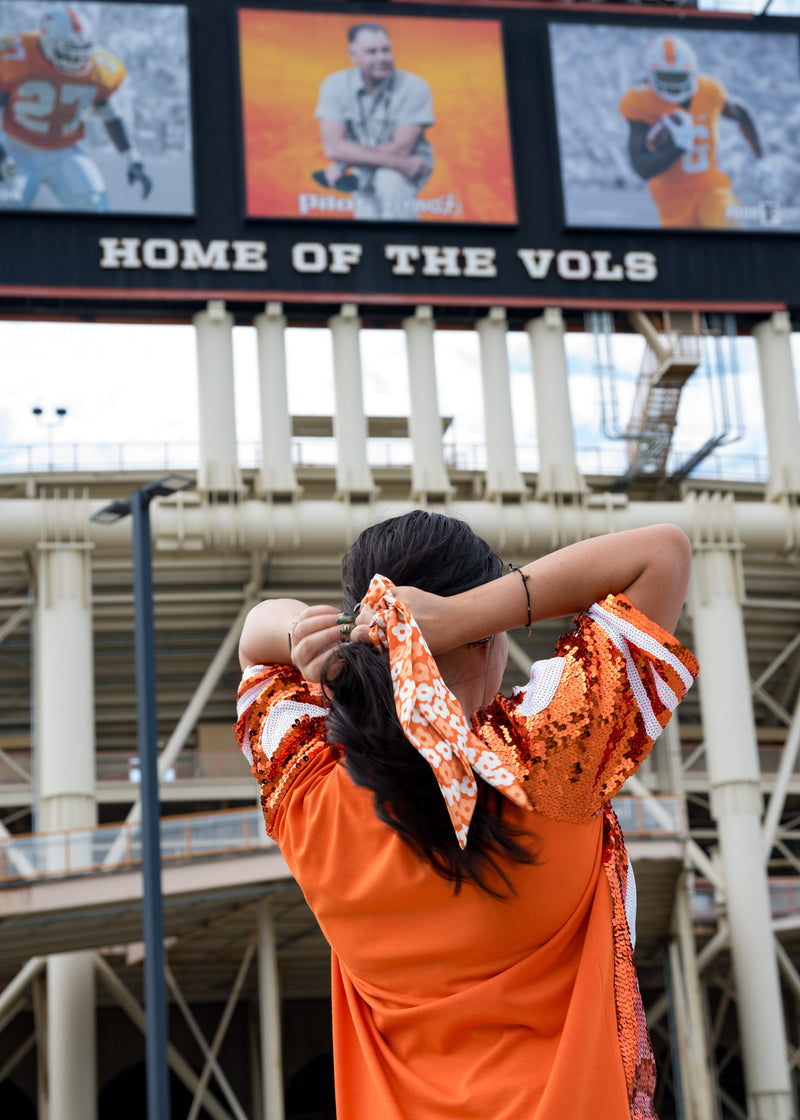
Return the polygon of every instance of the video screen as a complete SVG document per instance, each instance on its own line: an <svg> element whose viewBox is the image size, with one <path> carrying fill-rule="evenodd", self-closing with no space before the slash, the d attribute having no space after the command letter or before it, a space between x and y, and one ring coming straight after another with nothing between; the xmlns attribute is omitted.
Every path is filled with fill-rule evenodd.
<svg viewBox="0 0 800 1120"><path fill-rule="evenodd" d="M168 215L194 214L194 189L190 81L186 8L182 5L90 2L64 6L38 0L5 0L0 6L0 211L52 211Z"/></svg>
<svg viewBox="0 0 800 1120"><path fill-rule="evenodd" d="M247 215L251 217L362 220L377 222L417 221L515 224L517 219L500 21L471 20L243 9L239 11L241 90Z"/></svg>
<svg viewBox="0 0 800 1120"><path fill-rule="evenodd" d="M800 230L800 67L797 37L786 33L576 24L550 24L550 38L564 213L566 226L629 229L672 228L779 232Z"/></svg>

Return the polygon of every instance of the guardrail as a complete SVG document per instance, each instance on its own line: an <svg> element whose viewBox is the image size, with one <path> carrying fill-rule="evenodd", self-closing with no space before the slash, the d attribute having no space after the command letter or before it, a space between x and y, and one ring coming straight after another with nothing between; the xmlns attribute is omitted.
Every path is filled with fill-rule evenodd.
<svg viewBox="0 0 800 1120"><path fill-rule="evenodd" d="M677 796L660 796L648 798L629 796L622 796L615 799L612 803L626 838L660 835L684 835L686 830L682 803Z"/></svg>
<svg viewBox="0 0 800 1120"><path fill-rule="evenodd" d="M129 441L122 443L77 443L7 444L0 451L0 473L75 472L159 470L195 471L200 461L199 443L192 441ZM769 476L769 463L765 454L738 453L730 447L710 454L692 473L692 477L709 480L765 483ZM578 467L584 474L616 477L628 470L627 446L610 443L598 445L577 445L576 452ZM291 458L295 466L334 466L337 460L336 440L332 437L304 437L293 437L291 444ZM411 439L372 437L367 442L368 461L372 467L410 467L413 455ZM484 471L487 466L487 451L484 442L443 442L443 458L447 467L455 470ZM259 441L245 441L238 444L238 462L241 469L257 469L261 462L261 447ZM539 448L531 443L516 446L517 463L520 471L534 473L539 469ZM671 449L667 467L668 473L678 467L696 448L677 444Z"/></svg>
<svg viewBox="0 0 800 1120"><path fill-rule="evenodd" d="M768 882L772 916L776 917L800 913L800 877L770 877ZM707 880L697 880L695 888L692 910L694 921L714 920L717 918L720 909L714 887Z"/></svg>
<svg viewBox="0 0 800 1120"><path fill-rule="evenodd" d="M142 863L141 822L127 823L14 836L0 840L0 884L34 879L66 876L130 868ZM205 858L265 849L275 845L266 835L261 809L252 809L163 817L160 822L161 857L164 862ZM117 843L120 835L124 838L122 843Z"/></svg>
<svg viewBox="0 0 800 1120"><path fill-rule="evenodd" d="M142 859L141 822L127 823L14 836L0 840L0 884L35 879L104 872L139 865ZM233 854L270 847L275 844L266 836L261 809L252 809L163 817L160 822L161 855L164 862ZM628 837L683 834L683 817L680 802L675 796L646 799L623 797L613 802L624 831Z"/></svg>
<svg viewBox="0 0 800 1120"><path fill-rule="evenodd" d="M185 748L160 780L162 784L186 781L201 781L218 782L223 779L242 779L252 781L249 766L235 742L231 731L232 746L228 749L203 749ZM129 782L135 785L141 781L140 759L134 750L120 751L100 751L95 756L95 777L98 785ZM0 756L0 804L3 789L31 788L31 756L29 750L5 750Z"/></svg>

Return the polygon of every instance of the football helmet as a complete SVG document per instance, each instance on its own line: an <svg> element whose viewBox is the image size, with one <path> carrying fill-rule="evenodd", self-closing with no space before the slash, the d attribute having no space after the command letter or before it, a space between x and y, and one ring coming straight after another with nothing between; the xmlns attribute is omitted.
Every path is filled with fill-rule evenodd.
<svg viewBox="0 0 800 1120"><path fill-rule="evenodd" d="M41 50L47 60L59 71L69 74L84 74L89 68L95 44L92 29L87 20L70 7L49 10L43 17L41 27Z"/></svg>
<svg viewBox="0 0 800 1120"><path fill-rule="evenodd" d="M648 47L645 58L647 70L647 80L657 94L669 101L676 103L682 103L694 96L698 87L698 67L696 54L686 40L670 33L659 35Z"/></svg>

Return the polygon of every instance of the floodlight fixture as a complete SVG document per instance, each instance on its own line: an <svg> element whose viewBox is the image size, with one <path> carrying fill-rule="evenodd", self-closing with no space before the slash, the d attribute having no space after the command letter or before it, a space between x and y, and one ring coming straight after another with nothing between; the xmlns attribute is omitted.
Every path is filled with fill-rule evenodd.
<svg viewBox="0 0 800 1120"><path fill-rule="evenodd" d="M130 500L116 500L102 507L90 516L90 520L102 524L112 524L131 514L135 497L138 496L138 502L146 507L155 497L166 497L184 490L191 489L196 485L194 479L183 475L172 473L144 485L132 494Z"/></svg>
<svg viewBox="0 0 800 1120"><path fill-rule="evenodd" d="M195 480L189 477L175 473L171 473L144 485L141 489L142 494L151 500L156 497L165 497L178 492L193 488L195 484Z"/></svg>
<svg viewBox="0 0 800 1120"><path fill-rule="evenodd" d="M129 515L131 511L130 503L126 501L114 501L101 508L91 515L90 520L102 524L111 524L116 522Z"/></svg>

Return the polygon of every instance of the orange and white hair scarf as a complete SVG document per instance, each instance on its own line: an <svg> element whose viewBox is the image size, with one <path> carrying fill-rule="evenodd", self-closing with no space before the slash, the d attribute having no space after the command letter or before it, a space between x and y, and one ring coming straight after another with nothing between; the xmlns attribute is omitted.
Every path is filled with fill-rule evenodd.
<svg viewBox="0 0 800 1120"><path fill-rule="evenodd" d="M376 573L361 605L375 610L369 634L370 642L388 651L396 712L405 735L431 767L441 790L460 848L465 849L469 826L477 799L476 774L519 806L530 809L530 802L516 777L473 732L458 700L445 684L421 631L411 613L395 596L393 582Z"/></svg>

